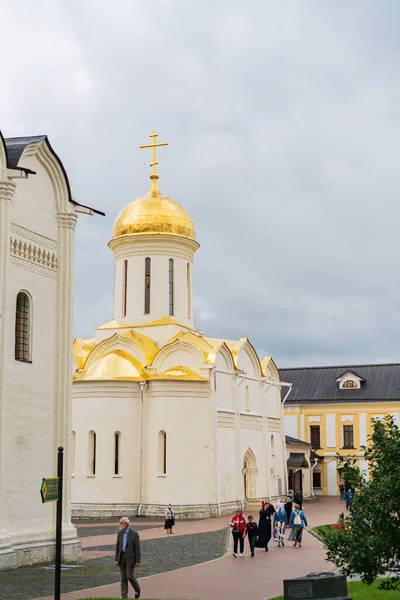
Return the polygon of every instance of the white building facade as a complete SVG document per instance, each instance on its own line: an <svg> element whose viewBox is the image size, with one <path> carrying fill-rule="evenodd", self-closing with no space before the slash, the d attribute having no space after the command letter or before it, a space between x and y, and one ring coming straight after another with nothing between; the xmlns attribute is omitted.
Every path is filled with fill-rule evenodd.
<svg viewBox="0 0 400 600"><path fill-rule="evenodd" d="M72 333L74 246L74 232L78 211L91 212L72 201L67 177L63 167L46 136L4 139L0 132L0 388L0 569L52 560L55 553L55 504L42 504L40 492L42 478L55 476L57 471L57 448L62 445L65 450L65 472L69 473L71 418L71 375L72 363L69 350ZM70 479L66 476L64 486L63 549L65 560L77 560L80 555L80 544L70 520Z"/></svg>
<svg viewBox="0 0 400 600"><path fill-rule="evenodd" d="M169 501L173 504L179 517L214 516L231 511L246 502L276 497L286 492L286 461L280 390L282 386L276 366L270 356L261 360L247 338L236 341L211 338L196 329L193 320L192 291L192 271L194 255L199 247L191 219L183 207L159 192L154 165L149 195L129 203L117 217L109 245L114 255L115 268L113 320L97 328L95 338L74 340L74 355L77 368L74 374L73 393L73 429L72 500L73 514L78 516L161 515Z"/></svg>

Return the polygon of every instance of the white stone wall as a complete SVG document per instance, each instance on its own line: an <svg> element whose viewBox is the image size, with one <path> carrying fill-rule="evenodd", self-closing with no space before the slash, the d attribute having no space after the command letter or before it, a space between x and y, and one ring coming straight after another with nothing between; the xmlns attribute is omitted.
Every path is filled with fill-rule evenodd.
<svg viewBox="0 0 400 600"><path fill-rule="evenodd" d="M61 362L70 375L71 369L70 342L72 334L73 286L73 242L76 217L72 204L68 200L67 188L58 162L46 144L42 142L26 149L22 159L24 165L37 173L25 179L15 179L16 188L13 197L6 200L0 188L0 205L9 202L6 217L8 221L6 239L2 238L1 263L7 267L3 274L1 292L0 407L0 567L28 564L50 560L54 557L55 508L53 504L42 504L40 493L42 478L56 476L57 446L62 445L66 449L65 472L68 473L71 404L70 399L71 381L60 368ZM15 361L15 314L17 293L24 290L30 298L31 362ZM67 476L64 487L63 539L65 559L73 560L80 556L80 545L70 519L70 482ZM5 171L0 167L0 187L7 185L7 178L19 175L17 171Z"/></svg>

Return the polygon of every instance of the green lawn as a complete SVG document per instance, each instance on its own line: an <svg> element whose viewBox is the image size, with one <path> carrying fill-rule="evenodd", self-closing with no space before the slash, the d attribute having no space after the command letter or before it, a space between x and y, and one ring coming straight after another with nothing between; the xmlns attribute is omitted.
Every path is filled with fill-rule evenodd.
<svg viewBox="0 0 400 600"><path fill-rule="evenodd" d="M354 600L400 600L400 591L394 591L378 590L378 586L379 582L376 582L370 586L369 586L357 581L358 582L349 582L347 588L348 586L348 595ZM271 600L284 600L284 596L279 596Z"/></svg>
<svg viewBox="0 0 400 600"><path fill-rule="evenodd" d="M325 535L329 530L330 532L335 524L327 524L318 526L312 528L312 531L322 539L324 539Z"/></svg>

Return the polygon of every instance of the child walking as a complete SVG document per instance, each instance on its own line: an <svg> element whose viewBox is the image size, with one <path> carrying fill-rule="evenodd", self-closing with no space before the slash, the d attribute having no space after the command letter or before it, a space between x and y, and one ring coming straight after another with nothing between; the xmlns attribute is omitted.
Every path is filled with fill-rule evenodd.
<svg viewBox="0 0 400 600"><path fill-rule="evenodd" d="M254 557L255 545L257 537L258 531L258 527L256 523L254 521L252 516L248 516L248 522L246 528L249 541L250 551L251 553L251 557Z"/></svg>

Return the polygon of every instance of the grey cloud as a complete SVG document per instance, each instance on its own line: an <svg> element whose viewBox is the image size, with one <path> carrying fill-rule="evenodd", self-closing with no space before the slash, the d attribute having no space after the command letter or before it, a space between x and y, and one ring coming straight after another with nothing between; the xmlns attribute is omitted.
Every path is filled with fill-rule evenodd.
<svg viewBox="0 0 400 600"><path fill-rule="evenodd" d="M398 359L400 285L398 279L399 165L399 42L396 27L400 11L396 1L319 2L230 1L191 3L180 1L91 0L65 3L20 1L17 6L1 4L1 22L9 25L0 37L2 57L20 40L12 60L3 67L8 92L0 97L1 128L8 135L47 133L67 169L76 199L106 211L106 219L80 217L77 229L75 335L91 337L96 326L112 318L113 262L107 245L115 216L126 203L148 191L142 152L137 149L154 127L171 143L167 151L168 167L160 154L160 187L185 206L194 220L201 247L196 256L195 287L197 326L208 334L226 338L249 337L260 353L272 355L280 366Z"/></svg>

